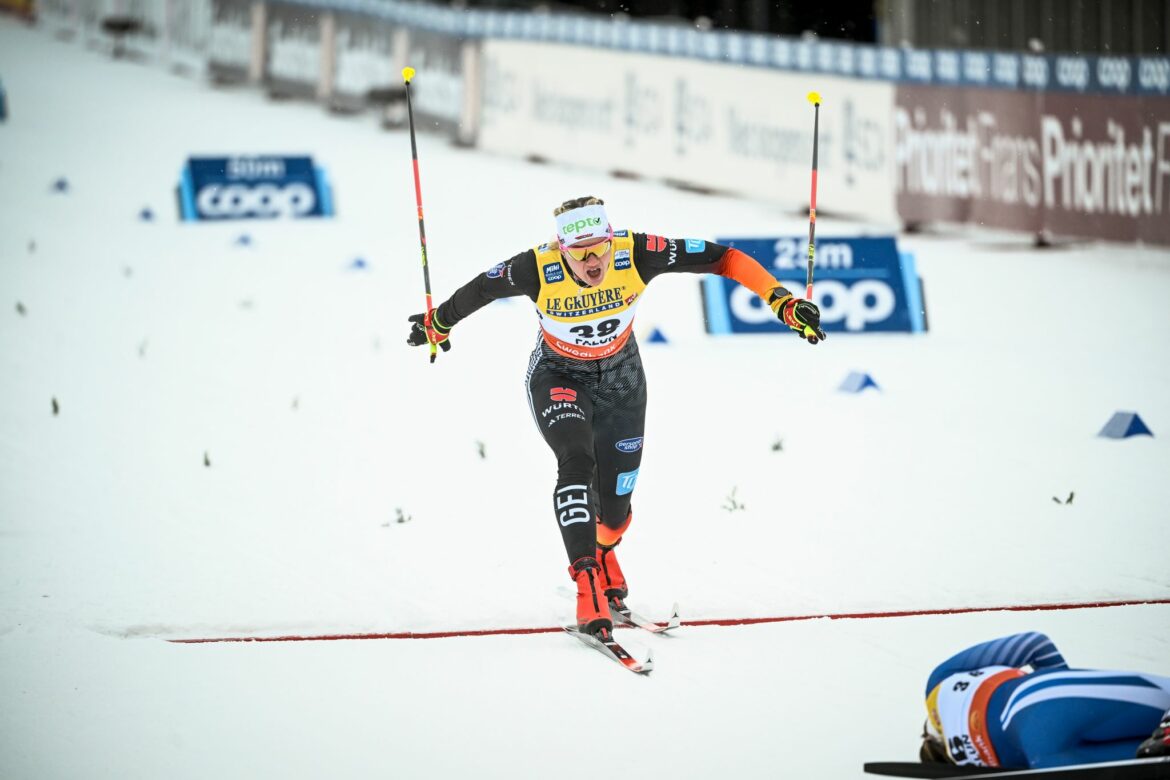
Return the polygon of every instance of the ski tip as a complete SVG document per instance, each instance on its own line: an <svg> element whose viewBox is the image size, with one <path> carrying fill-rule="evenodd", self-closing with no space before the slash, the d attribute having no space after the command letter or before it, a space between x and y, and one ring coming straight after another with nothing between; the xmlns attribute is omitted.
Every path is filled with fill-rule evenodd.
<svg viewBox="0 0 1170 780"><path fill-rule="evenodd" d="M653 652L648 649L645 661L641 663L640 667L637 671L642 674L647 674L653 670Z"/></svg>

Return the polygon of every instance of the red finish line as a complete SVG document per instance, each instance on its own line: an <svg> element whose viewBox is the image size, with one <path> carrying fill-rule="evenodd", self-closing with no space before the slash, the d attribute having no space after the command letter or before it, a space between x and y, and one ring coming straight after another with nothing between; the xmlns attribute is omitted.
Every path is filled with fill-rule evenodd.
<svg viewBox="0 0 1170 780"><path fill-rule="evenodd" d="M1170 598L1159 599L1020 605L912 610L747 618L729 618L682 621L681 626L734 626L827 619L831 620L891 618L1007 611L1017 612L1089 609L1128 606L1170 604ZM192 644L240 642L293 642L316 641L411 639L440 639L444 638L556 633L564 630L558 626L547 627L471 629L427 632L360 633L311 635L294 635L271 637L224 637L169 639L171 643Z"/></svg>

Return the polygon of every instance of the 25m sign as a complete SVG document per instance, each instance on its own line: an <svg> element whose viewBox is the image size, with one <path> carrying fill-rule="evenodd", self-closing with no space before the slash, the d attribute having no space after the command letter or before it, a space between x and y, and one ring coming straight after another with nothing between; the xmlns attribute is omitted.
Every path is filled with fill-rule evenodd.
<svg viewBox="0 0 1170 780"><path fill-rule="evenodd" d="M183 169L178 190L181 216L184 221L325 217L333 215L332 193L323 169L307 156L239 156L235 157L190 157Z"/></svg>
<svg viewBox="0 0 1170 780"><path fill-rule="evenodd" d="M816 247L813 300L821 311L821 325L828 333L921 332L926 330L926 313L922 287L912 255L898 251L893 237L833 238L819 239ZM714 334L784 332L789 330L752 291L729 279L717 276L705 276L703 280L704 305L708 331ZM787 289L800 297L805 289L807 240L801 236L763 239L718 239L719 243L735 247L752 256L769 270Z"/></svg>

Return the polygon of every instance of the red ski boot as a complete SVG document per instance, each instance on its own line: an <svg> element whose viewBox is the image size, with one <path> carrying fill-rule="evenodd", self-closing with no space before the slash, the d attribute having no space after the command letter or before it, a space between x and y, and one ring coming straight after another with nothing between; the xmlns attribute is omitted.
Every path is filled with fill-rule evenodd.
<svg viewBox="0 0 1170 780"><path fill-rule="evenodd" d="M628 587L615 553L616 542L613 546L604 546L598 545L596 552L597 559L600 565L600 580L606 597L610 604L624 609L624 600L628 594Z"/></svg>
<svg viewBox="0 0 1170 780"><path fill-rule="evenodd" d="M610 528L602 523L599 517L597 523L597 543L596 556L601 568L601 581L606 596L611 605L619 609L625 609L624 600L628 595L628 587L623 573L616 557L615 550L632 521L632 510L630 508L623 523L617 528Z"/></svg>
<svg viewBox="0 0 1170 780"><path fill-rule="evenodd" d="M601 583L601 569L596 559L589 557L582 557L573 562L569 569L569 573L577 585L577 599L576 616L579 629L586 633L595 634L604 629L607 633L612 631L612 620L608 604Z"/></svg>

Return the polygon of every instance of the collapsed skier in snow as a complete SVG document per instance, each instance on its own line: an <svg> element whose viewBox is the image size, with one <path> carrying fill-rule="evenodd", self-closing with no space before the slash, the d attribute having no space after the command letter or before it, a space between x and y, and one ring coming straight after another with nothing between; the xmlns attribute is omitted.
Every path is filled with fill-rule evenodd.
<svg viewBox="0 0 1170 780"><path fill-rule="evenodd" d="M1018 769L1055 767L1170 755L1170 677L1119 671L1071 669L1055 646L1043 633L1026 632L979 644L960 652L932 671L926 686L926 718L920 761Z"/></svg>
<svg viewBox="0 0 1170 780"><path fill-rule="evenodd" d="M612 228L601 199L585 197L567 201L555 210L557 239L522 252L478 276L433 310L408 317L412 325L408 343L416 347L430 343L449 351L451 328L494 299L525 295L535 303L541 334L530 361L526 382L533 418L558 462L558 477L553 496L554 511L571 564L569 571L577 586L576 619L581 630L604 636L612 630L611 605L621 608L629 590L614 551L632 521L631 499L640 466L646 407L646 382L632 326L639 297L656 276L666 273L715 273L735 280L760 296L783 322L812 344L825 339L818 308L809 301L796 298L756 261L739 250L696 239L671 239Z"/></svg>

